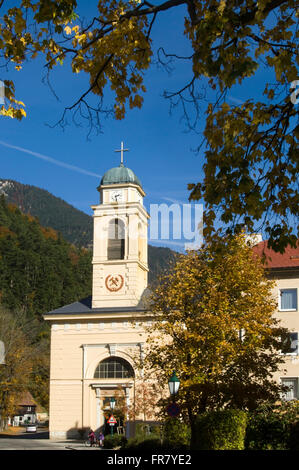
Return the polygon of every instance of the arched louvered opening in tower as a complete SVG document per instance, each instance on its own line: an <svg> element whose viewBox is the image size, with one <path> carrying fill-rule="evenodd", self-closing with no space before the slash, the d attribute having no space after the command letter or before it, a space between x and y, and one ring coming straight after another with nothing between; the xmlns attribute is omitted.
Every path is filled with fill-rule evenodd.
<svg viewBox="0 0 299 470"><path fill-rule="evenodd" d="M108 260L120 260L124 259L125 255L125 223L120 219L116 218L109 221L108 236L108 251L107 256Z"/></svg>

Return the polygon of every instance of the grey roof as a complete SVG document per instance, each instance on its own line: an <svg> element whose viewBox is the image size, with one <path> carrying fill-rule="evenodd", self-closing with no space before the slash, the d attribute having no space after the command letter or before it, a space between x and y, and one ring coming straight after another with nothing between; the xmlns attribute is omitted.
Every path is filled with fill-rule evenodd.
<svg viewBox="0 0 299 470"><path fill-rule="evenodd" d="M46 313L45 315L68 314L66 315L79 314L87 314L110 313L133 312L142 312L147 310L146 305L150 290L146 288L139 302L136 306L122 307L112 307L96 308L92 308L92 296L85 298L73 303L64 306Z"/></svg>

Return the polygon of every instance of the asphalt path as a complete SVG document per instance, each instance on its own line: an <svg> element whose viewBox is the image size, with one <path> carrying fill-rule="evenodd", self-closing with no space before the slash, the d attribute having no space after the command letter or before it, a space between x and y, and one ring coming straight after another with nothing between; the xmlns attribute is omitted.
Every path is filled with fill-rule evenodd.
<svg viewBox="0 0 299 470"><path fill-rule="evenodd" d="M85 446L84 442L71 440L64 440L54 441L49 439L49 433L41 430L40 432L39 430L35 433L20 433L16 435L5 434L5 433L0 434L0 451L11 450L82 450L101 450L97 447L90 448Z"/></svg>

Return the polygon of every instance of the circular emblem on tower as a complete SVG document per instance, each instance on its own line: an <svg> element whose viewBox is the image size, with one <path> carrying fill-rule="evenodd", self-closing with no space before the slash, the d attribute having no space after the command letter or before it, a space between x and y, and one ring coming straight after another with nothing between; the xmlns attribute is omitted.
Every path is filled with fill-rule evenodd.
<svg viewBox="0 0 299 470"><path fill-rule="evenodd" d="M112 292L116 292L120 290L123 286L124 282L124 280L123 276L119 274L114 274L116 275L108 275L105 280L105 284L107 289Z"/></svg>

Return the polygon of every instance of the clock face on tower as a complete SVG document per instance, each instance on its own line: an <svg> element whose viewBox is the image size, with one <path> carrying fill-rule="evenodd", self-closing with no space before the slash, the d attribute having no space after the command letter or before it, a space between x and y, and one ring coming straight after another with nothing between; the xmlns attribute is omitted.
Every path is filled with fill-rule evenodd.
<svg viewBox="0 0 299 470"><path fill-rule="evenodd" d="M123 194L121 190L115 190L111 192L111 201L114 202L122 202L123 198Z"/></svg>

